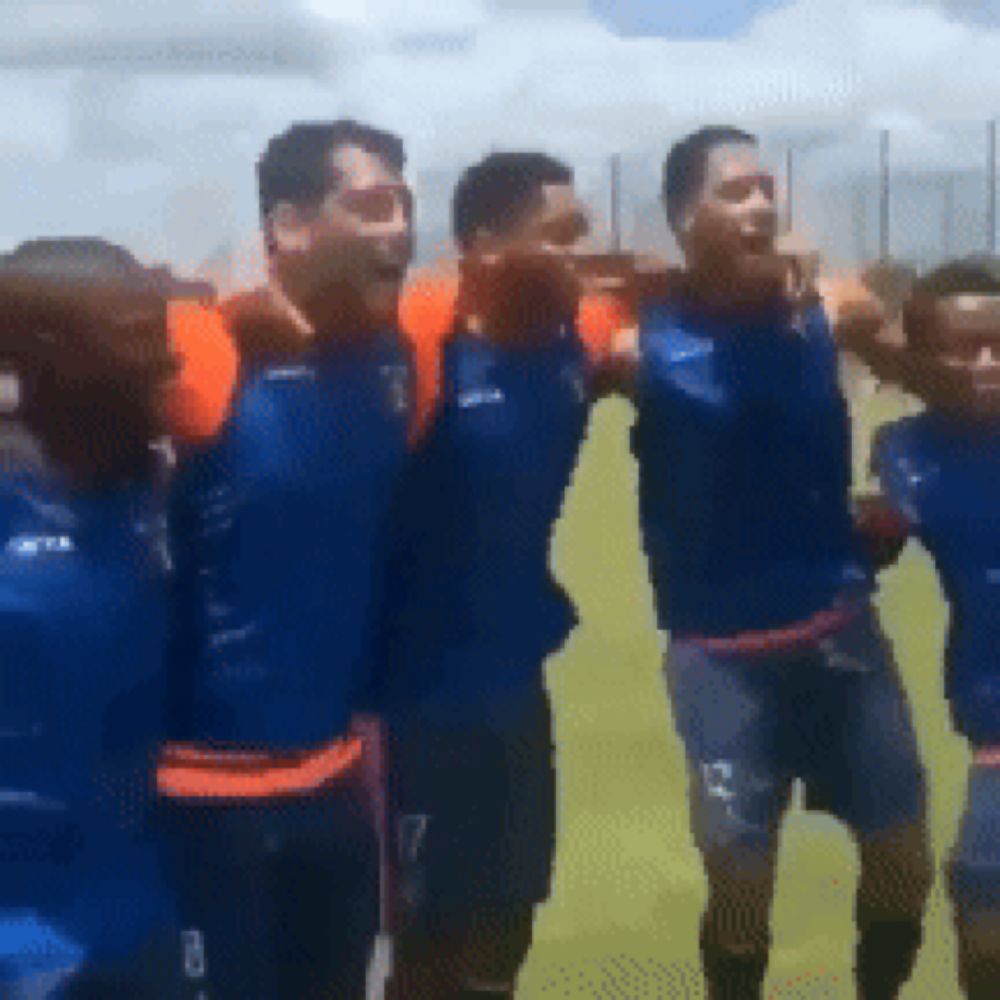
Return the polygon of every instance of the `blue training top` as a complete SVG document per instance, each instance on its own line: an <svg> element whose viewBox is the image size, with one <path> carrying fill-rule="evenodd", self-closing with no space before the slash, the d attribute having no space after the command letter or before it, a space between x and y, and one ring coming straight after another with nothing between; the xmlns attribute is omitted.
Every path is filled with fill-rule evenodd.
<svg viewBox="0 0 1000 1000"><path fill-rule="evenodd" d="M851 591L870 591L872 574L855 539L850 508L850 428L846 403L838 386L836 355L824 313L816 306L798 320L778 315L737 326L706 316L687 304L657 303L641 315L637 415L631 441L639 466L640 518L661 627L676 633L717 637L790 625L827 608Z"/></svg>
<svg viewBox="0 0 1000 1000"><path fill-rule="evenodd" d="M320 343L295 358L261 358L246 370L228 422L214 444L183 461L171 501L171 525L177 551L176 617L171 658L177 680L174 738L272 750L306 749L342 735L370 670L373 603L383 567L387 514L407 450L410 380L407 354L394 334L360 344Z"/></svg>
<svg viewBox="0 0 1000 1000"><path fill-rule="evenodd" d="M456 334L443 345L441 401L435 419L414 461L396 520L389 601L385 612L383 702L399 712L417 702L445 714L511 698L540 679L540 662L563 642L576 621L573 606L548 569L551 534L582 443L589 410L590 363L579 340L569 330L538 347L506 348L466 333Z"/></svg>
<svg viewBox="0 0 1000 1000"><path fill-rule="evenodd" d="M0 983L49 968L67 970L89 958L126 955L170 910L147 825L154 751L164 733L165 697L163 669L166 627L168 561L158 487L151 481L89 489L74 487L47 460L16 423L0 426L0 943ZM63 944L48 952L50 938Z"/></svg>
<svg viewBox="0 0 1000 1000"><path fill-rule="evenodd" d="M946 659L946 686L956 728L975 744L1000 744L1000 669L996 651L1000 613L1000 420L973 424L931 411L881 428L876 440L873 461L886 495L908 519L914 531L934 559L951 613Z"/></svg>

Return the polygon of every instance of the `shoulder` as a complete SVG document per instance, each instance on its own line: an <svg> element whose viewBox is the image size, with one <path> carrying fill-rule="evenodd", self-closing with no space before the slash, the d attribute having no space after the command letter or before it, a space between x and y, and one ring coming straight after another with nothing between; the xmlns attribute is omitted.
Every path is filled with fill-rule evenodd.
<svg viewBox="0 0 1000 1000"><path fill-rule="evenodd" d="M181 440L200 441L211 438L219 431L227 416L235 389L239 368L238 352L221 310L189 301L171 301L168 306L168 328L171 345L179 364L177 372L167 387L165 406L168 426L172 434Z"/></svg>
<svg viewBox="0 0 1000 1000"><path fill-rule="evenodd" d="M621 351L627 335L624 331L635 330L635 318L626 301L620 296L609 293L592 293L581 296L576 317L576 331L584 350L594 367L599 367L607 362L612 356Z"/></svg>
<svg viewBox="0 0 1000 1000"><path fill-rule="evenodd" d="M696 357L704 357L713 354L715 343L693 311L680 308L677 303L666 300L658 300L647 303L640 312L638 326L638 346L640 353L644 356L654 352L661 361L669 363L687 362Z"/></svg>
<svg viewBox="0 0 1000 1000"><path fill-rule="evenodd" d="M873 441L871 459L872 470L878 477L885 493L898 505L914 524L920 524L920 511L927 501L928 489L936 479L933 442L925 416L921 415L905 418L884 426L877 431Z"/></svg>
<svg viewBox="0 0 1000 1000"><path fill-rule="evenodd" d="M816 352L832 358L836 353L836 346L832 326L828 312L821 300L804 309L797 321L799 328L804 335L806 342L811 349Z"/></svg>
<svg viewBox="0 0 1000 1000"><path fill-rule="evenodd" d="M402 335L414 347L430 345L443 340L452 332L456 321L459 286L457 269L443 266L438 268L420 270L409 278L400 296L399 309L399 324Z"/></svg>
<svg viewBox="0 0 1000 1000"><path fill-rule="evenodd" d="M903 418L881 426L876 432L873 439L873 451L880 460L896 462L907 459L914 459L927 450L928 442L927 423L925 413Z"/></svg>
<svg viewBox="0 0 1000 1000"><path fill-rule="evenodd" d="M431 422L440 402L442 391L442 362L445 345L454 332L457 314L459 287L457 268L445 266L418 272L409 279L400 296L399 309L399 329L404 342L411 354L415 386L411 438L414 442L420 439Z"/></svg>

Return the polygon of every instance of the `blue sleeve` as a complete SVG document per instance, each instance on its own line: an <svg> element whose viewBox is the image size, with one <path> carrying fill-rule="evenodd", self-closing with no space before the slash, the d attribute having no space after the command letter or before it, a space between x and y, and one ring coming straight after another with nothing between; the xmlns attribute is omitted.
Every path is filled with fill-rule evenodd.
<svg viewBox="0 0 1000 1000"><path fill-rule="evenodd" d="M949 695L949 700L954 727L975 746L1000 746L1000 676L988 676L969 677L967 684L953 681Z"/></svg>
<svg viewBox="0 0 1000 1000"><path fill-rule="evenodd" d="M921 498L920 487L922 480L918 472L918 457L914 429L909 423L900 421L896 423L884 426L877 431L872 444L871 470L879 479L884 496L915 528L921 524Z"/></svg>

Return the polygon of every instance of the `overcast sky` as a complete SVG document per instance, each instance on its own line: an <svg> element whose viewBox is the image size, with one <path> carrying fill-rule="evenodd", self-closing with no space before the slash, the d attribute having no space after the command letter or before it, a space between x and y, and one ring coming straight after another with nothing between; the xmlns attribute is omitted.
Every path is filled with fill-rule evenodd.
<svg viewBox="0 0 1000 1000"><path fill-rule="evenodd" d="M586 191L600 192L609 154L621 150L635 166L628 173L637 201L653 199L660 160L671 139L696 123L725 121L765 130L776 151L789 141L801 150L796 179L819 189L855 170L874 168L875 129L891 126L896 170L982 169L982 122L1000 110L1000 0L447 0L0 0L0 249L39 234L100 234L125 242L147 259L164 259L189 272L225 241L251 245L256 227L253 163L269 136L296 119L356 116L399 131L407 141L411 175L424 199L423 230L442 233L447 192L457 168L493 147L545 148L572 161Z"/></svg>

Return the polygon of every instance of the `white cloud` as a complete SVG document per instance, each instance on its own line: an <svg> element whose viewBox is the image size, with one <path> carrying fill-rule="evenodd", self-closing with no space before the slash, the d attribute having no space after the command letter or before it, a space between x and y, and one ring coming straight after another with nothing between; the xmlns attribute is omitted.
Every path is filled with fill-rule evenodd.
<svg viewBox="0 0 1000 1000"><path fill-rule="evenodd" d="M0 42L0 67L48 70L71 68L111 69L128 72L162 72L212 74L321 72L337 59L337 36L324 22L291 5L250 0L219 0L210 4L199 0L165 3L158 0L80 0L76 3L48 3L6 4L4 8L4 32Z"/></svg>
<svg viewBox="0 0 1000 1000"><path fill-rule="evenodd" d="M132 241L140 252L190 261L209 254L226 238L249 239L256 225L253 162L269 136L296 119L353 115L399 131L407 141L414 176L431 171L444 188L460 166L494 146L545 148L574 162L583 187L600 194L607 155L618 150L651 163L629 175L650 188L635 199L653 201L659 162L671 138L700 122L734 121L801 145L800 184L827 182L877 162L876 128L891 125L896 169L972 169L982 161L979 125L956 134L951 119L980 120L1000 110L1000 29L968 18L962 1L905 3L900 0L800 0L766 10L740 38L708 42L618 37L587 12L585 0L426 0L306 0L286 3L247 0L82 0L76 3L5 4L0 78L0 183L6 195L4 231L26 237L41 231L95 232Z"/></svg>

